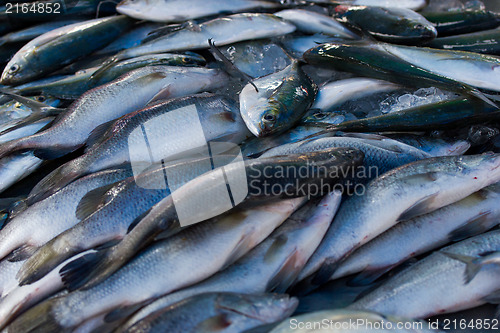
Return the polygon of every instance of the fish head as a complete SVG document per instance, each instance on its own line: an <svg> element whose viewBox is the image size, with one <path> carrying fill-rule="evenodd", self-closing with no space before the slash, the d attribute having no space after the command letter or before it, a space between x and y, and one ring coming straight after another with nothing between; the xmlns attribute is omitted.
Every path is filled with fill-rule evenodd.
<svg viewBox="0 0 500 333"><path fill-rule="evenodd" d="M500 154L496 153L486 153L479 155L473 155L461 156L458 161L459 161L458 167L466 171L469 175L475 179L481 180L482 179L491 183L497 182L500 177Z"/></svg>
<svg viewBox="0 0 500 333"><path fill-rule="evenodd" d="M193 52L186 52L185 54L180 57L181 63L182 65L187 66L204 66L206 63L206 59L201 56Z"/></svg>
<svg viewBox="0 0 500 333"><path fill-rule="evenodd" d="M24 82L36 76L36 73L31 70L27 63L22 57L18 57L14 56L9 62L6 66L2 74L0 82L4 85L15 85L19 83Z"/></svg>
<svg viewBox="0 0 500 333"><path fill-rule="evenodd" d="M155 4L156 0L122 0L116 7L116 11L122 14L139 19L147 19L147 11L150 11L152 6Z"/></svg>
<svg viewBox="0 0 500 333"><path fill-rule="evenodd" d="M219 298L218 303L218 307L237 314L239 316L243 316L256 319L264 323L273 323L283 319L291 315L298 305L298 301L295 297L291 297L285 294L254 294L242 295L234 294L233 297L227 293L224 298Z"/></svg>

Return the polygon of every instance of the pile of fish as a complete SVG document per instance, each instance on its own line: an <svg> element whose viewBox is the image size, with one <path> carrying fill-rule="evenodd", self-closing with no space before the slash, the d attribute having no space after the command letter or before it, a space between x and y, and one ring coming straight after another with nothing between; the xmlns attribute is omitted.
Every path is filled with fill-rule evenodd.
<svg viewBox="0 0 500 333"><path fill-rule="evenodd" d="M500 294L500 56L500 14L487 9L481 1L437 0L187 0L59 1L58 13L46 11L55 3L37 0L29 2L11 1L0 7L0 58L3 68L0 83L0 326L1 332L314 332L374 331L424 332L498 329Z"/></svg>

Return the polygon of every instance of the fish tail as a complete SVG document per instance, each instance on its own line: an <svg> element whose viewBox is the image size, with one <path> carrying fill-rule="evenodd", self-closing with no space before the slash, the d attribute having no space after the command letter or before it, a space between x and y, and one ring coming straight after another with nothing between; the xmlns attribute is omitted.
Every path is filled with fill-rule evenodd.
<svg viewBox="0 0 500 333"><path fill-rule="evenodd" d="M78 289L84 286L90 287L87 283L91 282L95 278L99 278L100 272L105 272L109 264L108 261L108 250L103 250L86 254L64 265L59 272L64 286L70 291Z"/></svg>
<svg viewBox="0 0 500 333"><path fill-rule="evenodd" d="M38 280L43 277L66 258L72 254L63 253L57 250L53 245L53 241L50 241L49 243L43 246L26 261L17 273L16 277L18 280L20 286L30 284Z"/></svg>
<svg viewBox="0 0 500 333"><path fill-rule="evenodd" d="M34 203L42 200L50 196L58 191L73 181L86 174L78 168L72 165L78 165L77 161L80 159L76 159L62 165L53 171L41 180L32 190L27 198L27 202L28 206Z"/></svg>
<svg viewBox="0 0 500 333"><path fill-rule="evenodd" d="M6 142L2 144L0 144L0 158L6 157L12 153L25 149L26 144L25 143L27 138L30 138L28 137L24 138L22 138Z"/></svg>
<svg viewBox="0 0 500 333"><path fill-rule="evenodd" d="M464 275L464 279L466 284L470 283L479 272L481 269L481 264L476 261L477 258L465 255L447 252L442 252L446 255L451 258L462 262L466 264L466 267Z"/></svg>
<svg viewBox="0 0 500 333"><path fill-rule="evenodd" d="M43 302L33 307L13 321L11 324L6 327L5 332L11 333L18 332L32 333L37 332L63 332L68 331L58 323L53 313L53 308L58 299L54 298Z"/></svg>

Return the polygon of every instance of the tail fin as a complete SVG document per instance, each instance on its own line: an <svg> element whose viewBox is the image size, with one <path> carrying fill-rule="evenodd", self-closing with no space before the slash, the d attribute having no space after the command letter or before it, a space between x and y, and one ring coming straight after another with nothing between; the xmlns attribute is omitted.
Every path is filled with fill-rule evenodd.
<svg viewBox="0 0 500 333"><path fill-rule="evenodd" d="M37 332L64 332L69 330L61 326L57 321L52 312L53 308L57 302L59 298L54 298L43 302L33 307L13 321L10 325L8 325L4 331L9 333L20 332L30 333Z"/></svg>
<svg viewBox="0 0 500 333"><path fill-rule="evenodd" d="M98 278L102 272L106 272L107 268L110 266L108 260L108 250L105 249L100 251L86 254L70 262L61 268L59 273L65 287L70 291L75 290L87 285L86 284L90 281L94 280L94 278Z"/></svg>
<svg viewBox="0 0 500 333"><path fill-rule="evenodd" d="M471 282L481 269L481 264L476 262L477 258L465 255L462 255L454 253L446 252L442 253L451 258L462 262L466 264L466 268L464 276L465 283L467 284Z"/></svg>
<svg viewBox="0 0 500 333"><path fill-rule="evenodd" d="M65 259L71 255L64 256L64 254L60 253L53 248L52 244L53 240L40 248L31 257L30 256L19 270L16 276L21 286L35 282L42 278Z"/></svg>
<svg viewBox="0 0 500 333"><path fill-rule="evenodd" d="M29 206L36 202L40 201L50 196L81 176L85 175L85 172L80 171L78 168L73 168L73 162L79 160L77 159L62 165L53 171L39 182L32 190L29 195L27 199L27 205Z"/></svg>

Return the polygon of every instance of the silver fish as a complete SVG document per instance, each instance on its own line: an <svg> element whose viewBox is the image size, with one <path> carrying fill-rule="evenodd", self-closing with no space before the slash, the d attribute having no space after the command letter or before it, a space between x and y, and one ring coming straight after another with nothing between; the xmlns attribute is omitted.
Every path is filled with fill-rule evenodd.
<svg viewBox="0 0 500 333"><path fill-rule="evenodd" d="M0 192L3 191L18 181L24 178L29 175L37 169L41 164L44 161L34 156L33 152L24 152L22 153L16 153L6 157L0 158Z"/></svg>
<svg viewBox="0 0 500 333"><path fill-rule="evenodd" d="M496 303L498 299L498 292L500 288L500 268L494 266L483 269L469 284L465 282L463 276L466 265L460 261L451 258L444 253L452 253L458 255L477 256L483 253L500 251L500 231L493 231L463 241L445 248L432 254L389 279L380 286L348 307L350 309L359 309L382 312L388 315L406 316L413 318L425 318L439 314L454 312L475 307L491 301Z"/></svg>
<svg viewBox="0 0 500 333"><path fill-rule="evenodd" d="M306 266L299 279L307 278L314 285L320 284L330 279L339 264L355 250L398 223L416 216L431 212L437 209L460 200L484 187L500 181L500 154L484 154L465 156L450 156L430 158L411 163L388 172L370 182L362 194L353 196L344 202L337 215L323 242ZM345 234L353 235L346 239Z"/></svg>

